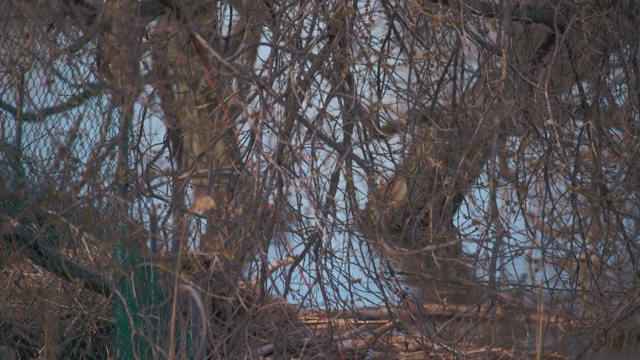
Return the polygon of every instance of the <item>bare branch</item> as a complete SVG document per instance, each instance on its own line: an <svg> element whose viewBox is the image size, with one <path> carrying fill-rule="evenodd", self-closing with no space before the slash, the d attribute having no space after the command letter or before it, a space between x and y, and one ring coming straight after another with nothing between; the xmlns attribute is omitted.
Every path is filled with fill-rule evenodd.
<svg viewBox="0 0 640 360"><path fill-rule="evenodd" d="M109 298L111 294L114 284L112 279L103 273L94 271L79 264L70 259L66 258L56 250L42 243L34 224L23 224L14 219L3 214L1 220L3 224L0 233L4 242L12 248L16 249L30 259L34 264L59 277L78 286Z"/></svg>

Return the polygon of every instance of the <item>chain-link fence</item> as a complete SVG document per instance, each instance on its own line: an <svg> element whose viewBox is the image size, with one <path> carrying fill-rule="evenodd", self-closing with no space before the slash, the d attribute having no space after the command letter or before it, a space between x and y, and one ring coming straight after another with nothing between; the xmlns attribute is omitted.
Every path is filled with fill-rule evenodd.
<svg viewBox="0 0 640 360"><path fill-rule="evenodd" d="M165 320L159 314L163 298L157 284L157 276L129 244L127 180L117 178L116 174L128 174L129 168L119 169L118 158L122 152L128 153L128 139L132 130L130 126L121 126L121 111L113 103L108 86L95 71L95 53L88 46L70 50L82 38L79 31L65 26L51 7L4 1L0 4L0 185L2 236L0 250L0 359L99 359L148 357L159 335L159 324Z"/></svg>

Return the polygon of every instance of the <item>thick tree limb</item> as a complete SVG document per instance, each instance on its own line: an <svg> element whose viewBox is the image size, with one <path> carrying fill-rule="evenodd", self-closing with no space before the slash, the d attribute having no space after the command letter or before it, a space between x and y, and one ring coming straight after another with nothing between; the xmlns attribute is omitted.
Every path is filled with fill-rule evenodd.
<svg viewBox="0 0 640 360"><path fill-rule="evenodd" d="M553 29L557 28L564 29L566 21L560 10L552 6L534 6L526 5L514 7L511 12L511 17L513 21L528 21L534 23L546 25ZM473 12L487 18L497 18L501 16L502 11L498 3L483 1L468 1L463 3Z"/></svg>
<svg viewBox="0 0 640 360"><path fill-rule="evenodd" d="M61 278L78 286L109 298L114 286L113 281L110 277L106 275L85 267L67 258L54 249L42 243L40 238L35 231L30 231L30 226L36 231L35 224L25 224L3 214L1 217L0 234L2 241L19 251L23 255L30 259L33 263L39 266L45 270Z"/></svg>

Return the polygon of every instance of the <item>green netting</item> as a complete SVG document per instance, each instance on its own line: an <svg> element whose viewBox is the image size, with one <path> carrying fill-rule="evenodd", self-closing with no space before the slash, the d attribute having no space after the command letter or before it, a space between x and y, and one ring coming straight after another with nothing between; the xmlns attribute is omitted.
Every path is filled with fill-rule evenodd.
<svg viewBox="0 0 640 360"><path fill-rule="evenodd" d="M117 179L119 151L128 151L128 140L132 127L121 128L121 111L110 95L112 91L96 71L97 53L92 42L73 52L65 51L66 47L77 42L83 36L79 30L65 27L48 6L23 6L18 3L2 1L0 5L0 222L2 226L0 245L0 331L0 358L114 359L155 358L153 346L161 340L160 324L166 325L167 318L160 315L164 297L153 268L131 244L127 221L130 211L126 205L130 200L121 179Z"/></svg>

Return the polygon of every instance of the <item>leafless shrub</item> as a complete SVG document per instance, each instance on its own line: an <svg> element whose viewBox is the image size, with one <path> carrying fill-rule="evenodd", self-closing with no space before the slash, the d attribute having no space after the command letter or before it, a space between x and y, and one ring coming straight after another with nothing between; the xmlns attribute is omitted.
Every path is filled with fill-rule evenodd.
<svg viewBox="0 0 640 360"><path fill-rule="evenodd" d="M0 2L0 297L0 356L26 358L379 358L407 356L440 358L577 357L599 351L610 354L637 351L639 338L639 217L638 194L640 74L638 30L640 7L636 1L374 1L296 2L265 0L197 1L33 1Z"/></svg>

